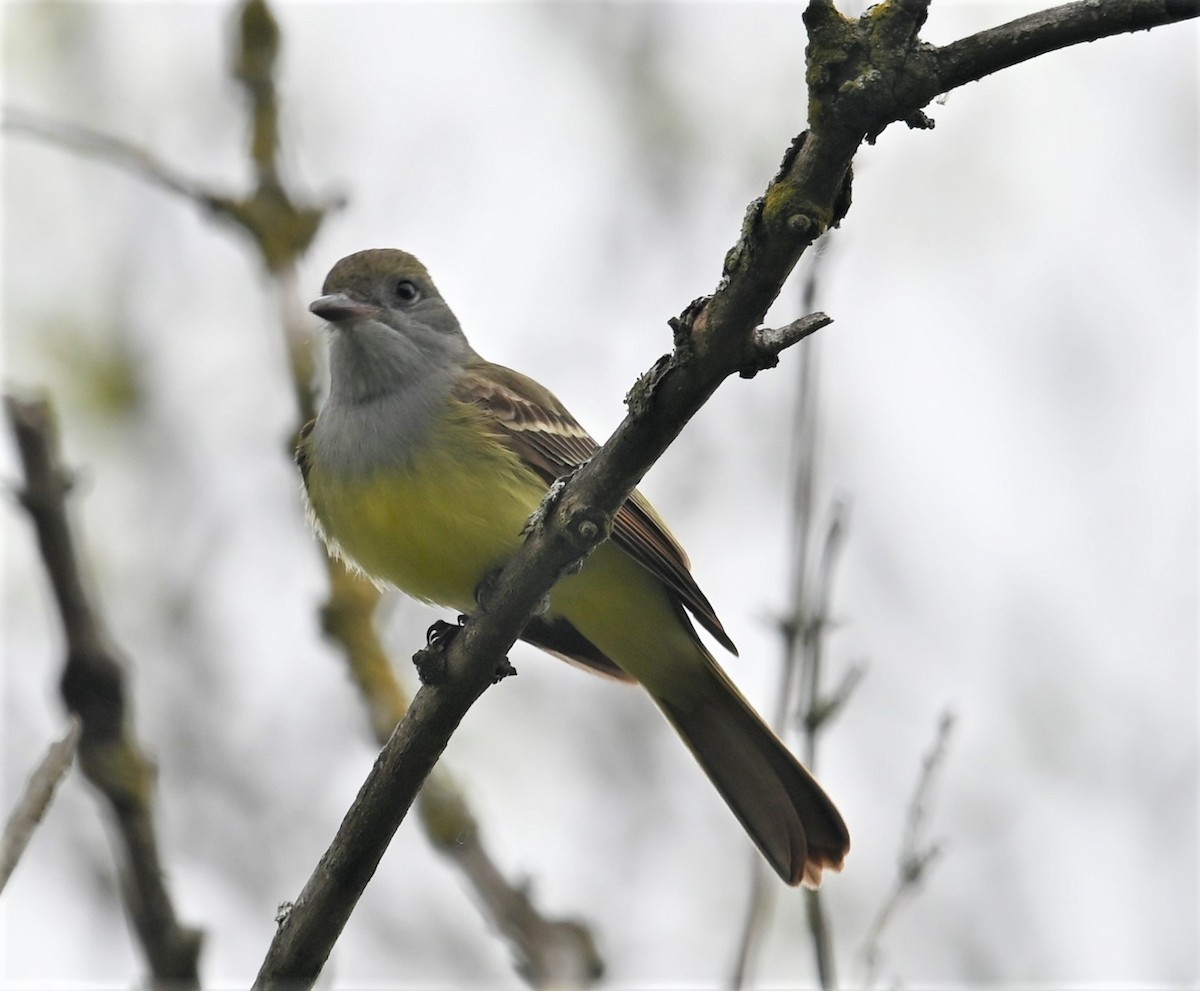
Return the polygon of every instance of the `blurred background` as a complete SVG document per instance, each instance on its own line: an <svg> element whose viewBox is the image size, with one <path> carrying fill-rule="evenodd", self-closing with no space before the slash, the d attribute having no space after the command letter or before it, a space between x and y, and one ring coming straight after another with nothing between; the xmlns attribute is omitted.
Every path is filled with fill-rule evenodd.
<svg viewBox="0 0 1200 991"><path fill-rule="evenodd" d="M1198 976L1197 656L1197 31L1185 24L1058 52L950 94L929 133L891 127L857 158L853 210L827 244L818 302L837 322L809 341L819 374L818 520L845 499L850 527L835 590L829 678L866 659L867 676L821 743L818 773L852 828L851 858L824 886L843 981L862 981L861 940L894 879L907 802L943 711L957 719L930 815L946 853L883 937L883 984L1192 984ZM326 583L287 446L296 415L276 306L249 242L184 201L105 165L8 133L2 140L4 387L49 389L59 409L66 459L82 473L72 506L112 634L131 659L139 735L160 764L159 818L165 857L183 918L208 930L203 973L212 987L246 986L263 958L279 903L298 894L376 753L361 704L316 622ZM805 115L802 4L442 4L279 3L284 141L291 188L348 200L324 225L299 274L306 301L339 256L364 247L399 246L422 256L480 353L544 381L601 440L622 417L625 390L671 343L666 320L715 285L749 200L761 193ZM714 986L728 977L747 894L751 846L646 697L517 646L518 677L485 694L454 739L444 761L465 789L505 872L530 878L539 907L592 924L613 986ZM236 192L250 181L241 93L229 79L231 8L224 3L8 3L3 6L4 98L8 106L118 134L195 178ZM791 353L774 372L725 384L642 486L671 522L742 655L726 667L761 709L772 708L788 576L790 438L799 360ZM118 906L113 856L92 794L72 773L0 902L0 979L6 987L127 985L143 971ZM338 986L520 985L466 886L411 822L404 824L331 960L326 979ZM10 498L3 510L3 810L65 720L56 692L62 637L28 523ZM758 978L773 987L813 980L801 896L782 889ZM1040 4L935 3L924 37L938 44L1039 8ZM382 611L383 631L402 670L437 612L397 596ZM0 477L10 489L20 475L7 428L0 433ZM800 315L790 287L771 314L779 324Z"/></svg>

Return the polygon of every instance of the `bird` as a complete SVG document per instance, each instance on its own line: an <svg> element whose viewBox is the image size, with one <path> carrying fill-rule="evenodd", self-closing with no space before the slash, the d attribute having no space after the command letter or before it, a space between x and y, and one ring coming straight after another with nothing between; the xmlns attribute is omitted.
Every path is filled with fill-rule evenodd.
<svg viewBox="0 0 1200 991"><path fill-rule="evenodd" d="M487 361L475 352L423 264L413 255L397 249L367 249L334 264L310 310L328 324L329 388L316 417L302 430L296 453L312 520L329 549L377 582L431 603L469 615L484 585L520 546L527 521L556 480L570 473L599 450L595 440L547 388L522 373ZM611 536L586 559L579 571L560 580L520 634L523 640L601 675L641 685L681 738L772 868L789 885L819 886L823 869L841 870L850 842L842 816L818 783L757 714L701 640L691 619L734 655L736 648L692 574L688 557L652 504L635 489L615 515Z"/></svg>

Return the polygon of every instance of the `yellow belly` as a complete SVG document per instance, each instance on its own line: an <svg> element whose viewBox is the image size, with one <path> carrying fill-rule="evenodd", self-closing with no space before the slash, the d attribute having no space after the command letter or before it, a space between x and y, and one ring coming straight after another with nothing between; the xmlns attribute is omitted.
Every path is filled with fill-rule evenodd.
<svg viewBox="0 0 1200 991"><path fill-rule="evenodd" d="M385 581L416 597L467 613L474 608L476 586L488 573L501 566L520 544L522 528L546 491L539 479L502 446L456 424L442 429L408 466L354 479L332 479L314 463L307 478L310 504L326 536L371 577Z"/></svg>
<svg viewBox="0 0 1200 991"><path fill-rule="evenodd" d="M465 613L473 611L479 582L502 566L521 543L523 527L546 493L546 485L516 455L480 431L477 424L457 420L442 424L433 440L405 467L355 479L332 478L313 461L306 476L310 503L326 537L373 579L384 581L415 597ZM577 574L564 578L551 593L549 614L562 616L614 662L656 694L679 693L695 663L704 664L706 656L660 582L612 541L599 546Z"/></svg>

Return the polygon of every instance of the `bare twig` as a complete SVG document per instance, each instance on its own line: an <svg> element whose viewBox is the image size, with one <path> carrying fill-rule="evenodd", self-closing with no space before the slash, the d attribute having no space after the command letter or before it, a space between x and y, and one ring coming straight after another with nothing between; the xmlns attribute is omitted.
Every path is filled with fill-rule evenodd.
<svg viewBox="0 0 1200 991"><path fill-rule="evenodd" d="M776 887L757 855L751 863L751 885L738 943L733 970L730 977L729 986L737 991L751 986L755 969L760 956L776 901Z"/></svg>
<svg viewBox="0 0 1200 991"><path fill-rule="evenodd" d="M256 186L248 196L233 196L189 179L134 144L79 125L49 121L14 107L5 108L0 126L16 134L29 136L104 162L187 199L211 213L238 226L254 240L267 270L278 275L291 269L312 242L327 212L345 204L340 195L315 204L295 201L281 182L278 166L278 107L272 73L279 46L279 30L265 0L246 0L239 9L233 76L246 90L251 122L250 155L256 171Z"/></svg>
<svg viewBox="0 0 1200 991"><path fill-rule="evenodd" d="M740 374L744 378L751 378L760 371L775 367L778 363L781 352L833 322L831 318L824 313L812 312L780 328L759 328L753 338L762 357L741 370Z"/></svg>
<svg viewBox="0 0 1200 991"><path fill-rule="evenodd" d="M61 683L63 699L82 724L78 755L83 772L104 796L115 819L119 840L121 876L125 902L157 986L198 987L197 963L202 941L201 931L180 925L165 883L154 829L152 803L155 768L137 744L126 694L124 667L85 588L65 503L71 478L59 461L57 435L52 409L46 400L21 400L8 395L5 405L23 465L25 482L19 498L34 524L41 554L53 588L67 643L67 656Z"/></svg>
<svg viewBox="0 0 1200 991"><path fill-rule="evenodd" d="M939 84L944 92L1049 52L1115 35L1139 31L1200 16L1200 0L1106 0L1103 4L1080 0L1023 17L939 48L936 57Z"/></svg>
<svg viewBox="0 0 1200 991"><path fill-rule="evenodd" d="M806 923L814 953L818 985L825 991L831 991L838 986L837 980L836 959L833 948L831 927L823 898L820 891L815 889L805 889Z"/></svg>
<svg viewBox="0 0 1200 991"><path fill-rule="evenodd" d="M57 786L69 770L74 759L82 727L80 720L72 716L67 734L52 745L27 782L26 789L7 820L0 846L0 892L4 889L15 868L50 804Z"/></svg>
<svg viewBox="0 0 1200 991"><path fill-rule="evenodd" d="M800 626L797 714L803 728L805 763L815 772L819 734L831 713L822 695L822 675L827 633L831 626L830 609L834 571L843 545L845 505L835 501L816 573L815 590L811 590L807 581L799 582L796 593ZM813 949L819 985L826 991L837 987L836 966L829 921L820 891L812 890L805 895L806 918ZM804 462L801 481L809 488L803 500L810 515L803 523L811 533L817 438L817 419L815 354L806 349L808 399L806 403L811 426L805 431L810 450L800 455ZM805 295L815 294L817 284L814 277ZM810 563L806 560L797 564L806 570ZM810 544L806 538L803 545L807 553Z"/></svg>
<svg viewBox="0 0 1200 991"><path fill-rule="evenodd" d="M245 91L250 119L250 157L255 169L257 182L252 195L237 200L229 199L222 204L224 214L252 235L268 272L279 274L289 271L311 244L327 212L344 204L341 196L316 205L295 201L282 182L279 164L279 110L274 74L281 42L280 31L266 0L243 0L238 9L233 74Z"/></svg>
<svg viewBox="0 0 1200 991"><path fill-rule="evenodd" d="M817 717L818 709L825 711L824 703L819 704L823 639L830 625L828 620L834 549L840 545L841 515L836 509L817 574L817 593L812 594L810 575L813 569L810 559L811 535L815 526L815 485L818 438L817 375L813 348L804 348L798 358L797 409L794 416L790 452L793 460L789 613L778 623L784 646L772 726L782 735L796 710L805 729L806 760L811 770L815 760L817 736L827 717ZM752 884L731 983L735 989L749 986L774 907L776 889L758 857L753 858L751 870ZM806 915L821 987L833 987L836 981L829 926L818 891L806 892ZM815 256L801 290L800 308L810 311L815 301L824 251Z"/></svg>
<svg viewBox="0 0 1200 991"><path fill-rule="evenodd" d="M816 574L815 589L803 615L804 623L801 630L802 663L797 714L803 728L805 762L812 770L816 763L816 747L821 727L834 712L821 689L825 652L825 637L832 624L830 612L833 578L844 544L846 505L836 500L832 506Z"/></svg>
<svg viewBox="0 0 1200 991"><path fill-rule="evenodd" d="M922 761L921 770L908 807L898 861L898 872L892 888L880 907L867 931L860 954L865 973L864 987L872 987L877 976L881 954L881 940L886 928L904 901L917 892L932 865L945 851L945 841L927 839L928 821L938 772L945 763L954 720L953 714L947 711L940 718L934 742Z"/></svg>
<svg viewBox="0 0 1200 991"><path fill-rule="evenodd" d="M150 184L181 196L206 209L216 209L221 197L173 169L144 150L125 140L74 124L46 119L15 107L4 107L0 127L16 135L29 137L114 166Z"/></svg>
<svg viewBox="0 0 1200 991"><path fill-rule="evenodd" d="M497 869L483 845L477 824L460 790L445 771L436 767L420 790L419 811L427 833L442 853L458 864L516 955L518 972L534 988L572 989L590 987L601 978L605 969L588 926L574 919L546 919L534 908L528 888L513 886Z"/></svg>

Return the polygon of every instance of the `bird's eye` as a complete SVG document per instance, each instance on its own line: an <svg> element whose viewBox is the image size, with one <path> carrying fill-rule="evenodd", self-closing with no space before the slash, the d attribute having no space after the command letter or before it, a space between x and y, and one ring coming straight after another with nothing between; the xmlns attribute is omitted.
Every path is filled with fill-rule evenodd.
<svg viewBox="0 0 1200 991"><path fill-rule="evenodd" d="M399 280L395 287L395 294L398 300L402 302L409 303L416 301L421 295L419 290L415 284L408 280Z"/></svg>

